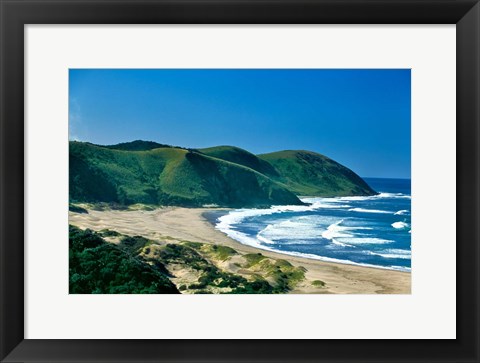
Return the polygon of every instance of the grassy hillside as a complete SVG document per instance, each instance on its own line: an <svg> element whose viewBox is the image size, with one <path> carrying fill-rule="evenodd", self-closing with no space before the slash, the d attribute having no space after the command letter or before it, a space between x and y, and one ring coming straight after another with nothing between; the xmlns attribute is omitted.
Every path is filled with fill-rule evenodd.
<svg viewBox="0 0 480 363"><path fill-rule="evenodd" d="M274 176L278 177L279 175L273 166L269 163L261 159L255 155L243 149L237 147L229 146L219 146L215 147L200 149L198 151L204 154L217 158L235 163L252 169L267 176Z"/></svg>
<svg viewBox="0 0 480 363"><path fill-rule="evenodd" d="M297 195L310 196L332 196L371 195L376 194L374 190L368 186L366 182L351 170L329 158L320 154L308 151L289 150L259 155L259 158L271 164L277 171L280 176L271 178L283 184L291 191Z"/></svg>
<svg viewBox="0 0 480 363"><path fill-rule="evenodd" d="M160 148L171 148L174 146L159 143L151 141L135 140L135 141L116 144L114 145L109 145L103 146L106 148L118 150L131 151L145 151Z"/></svg>
<svg viewBox="0 0 480 363"><path fill-rule="evenodd" d="M282 151L258 156L237 147L223 146L196 150L174 147L153 142L136 141L107 147L79 142L70 142L70 202L106 202L127 205L138 203L157 205L175 205L191 207L210 205L225 207L261 207L273 205L302 204L296 195L313 196L330 196L371 195L375 193L359 176L349 169L322 155L307 151Z"/></svg>
<svg viewBox="0 0 480 363"><path fill-rule="evenodd" d="M129 151L112 149L81 142L70 142L70 201L75 202L112 202L122 204L140 203L162 205L178 205L194 207L212 204L229 207L255 207L276 204L303 204L294 194L268 177L250 168L226 160L218 159L197 151L171 147L140 151Z"/></svg>

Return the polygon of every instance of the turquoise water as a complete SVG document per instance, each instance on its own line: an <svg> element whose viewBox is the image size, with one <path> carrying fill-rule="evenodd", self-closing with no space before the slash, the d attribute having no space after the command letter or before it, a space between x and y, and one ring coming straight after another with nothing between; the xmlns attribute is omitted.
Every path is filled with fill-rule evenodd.
<svg viewBox="0 0 480 363"><path fill-rule="evenodd" d="M263 249L328 261L373 266L401 270L411 270L411 181L406 179L393 179L365 178L365 180L379 195L367 197L301 198L305 202L312 203L308 206L274 206L268 209L244 209L236 210L215 218L215 227L241 243Z"/></svg>

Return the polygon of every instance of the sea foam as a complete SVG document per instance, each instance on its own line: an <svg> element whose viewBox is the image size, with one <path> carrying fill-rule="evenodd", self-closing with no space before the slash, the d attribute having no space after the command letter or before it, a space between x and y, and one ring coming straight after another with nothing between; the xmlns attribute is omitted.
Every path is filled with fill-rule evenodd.
<svg viewBox="0 0 480 363"><path fill-rule="evenodd" d="M305 219L299 218L295 218L273 223L268 225L257 234L257 238L262 242L267 243L276 243L282 240L282 244L303 244L309 240L317 240L321 235L322 229L315 224L306 222Z"/></svg>
<svg viewBox="0 0 480 363"><path fill-rule="evenodd" d="M377 252L367 251L368 254L380 256L385 258L396 259L411 259L411 251L404 250L398 249L388 249L380 252Z"/></svg>
<svg viewBox="0 0 480 363"><path fill-rule="evenodd" d="M385 266L385 262L377 264L374 258L409 260L411 256L410 251L401 249L403 242L399 245L396 236L401 236L400 230L405 229L410 234L410 211L403 206L408 207L410 196L400 193L381 193L373 196L339 197L330 198L314 197L302 197L301 200L309 205L289 205L258 209L240 209L231 211L217 220L216 228L239 242L253 247L295 256L326 261L399 270L410 271L408 266ZM405 216L404 221L396 221L394 216ZM362 255L372 255L372 258L360 257Z"/></svg>
<svg viewBox="0 0 480 363"><path fill-rule="evenodd" d="M391 224L392 227L396 229L401 229L406 228L408 227L408 223L400 221L396 222L395 222Z"/></svg>
<svg viewBox="0 0 480 363"><path fill-rule="evenodd" d="M367 213L371 213L388 214L392 214L393 212L382 210L371 209L359 208L352 208L348 211Z"/></svg>
<svg viewBox="0 0 480 363"><path fill-rule="evenodd" d="M392 243L395 241L378 238L372 237L368 237L362 238L355 237L351 238L343 238L339 240L342 242L348 244L387 244Z"/></svg>

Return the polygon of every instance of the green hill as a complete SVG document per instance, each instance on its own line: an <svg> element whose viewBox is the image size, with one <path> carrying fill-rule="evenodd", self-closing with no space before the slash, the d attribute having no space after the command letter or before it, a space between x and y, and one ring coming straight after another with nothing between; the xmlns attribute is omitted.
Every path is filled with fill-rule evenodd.
<svg viewBox="0 0 480 363"><path fill-rule="evenodd" d="M202 153L248 167L257 171L280 183L297 195L308 196L339 196L362 195L372 195L376 192L368 186L357 174L331 159L320 154L308 151L281 151L267 154L255 155L245 150L231 146L219 146L198 150Z"/></svg>
<svg viewBox="0 0 480 363"><path fill-rule="evenodd" d="M268 177L250 168L195 151L171 147L140 151L131 151L117 150L80 142L70 142L70 201L75 202L113 202L127 205L137 203L161 205L177 205L195 207L212 204L227 207L249 207L268 206L274 204L303 204L294 194Z"/></svg>
<svg viewBox="0 0 480 363"><path fill-rule="evenodd" d="M114 145L107 145L102 147L111 149L129 151L145 151L160 148L171 148L174 146L159 143L151 141L135 140L135 141L116 144Z"/></svg>
<svg viewBox="0 0 480 363"><path fill-rule="evenodd" d="M259 158L269 163L277 170L279 177L273 177L274 180L285 185L288 189L297 195L310 196L349 196L356 195L360 196L377 194L362 178L361 178L351 170L329 158L320 154L308 151L288 150L259 155Z"/></svg>
<svg viewBox="0 0 480 363"><path fill-rule="evenodd" d="M138 140L134 142L108 146L102 146L80 142L70 142L69 166L70 198L71 202L108 202L126 205L138 203L158 205L174 205L190 207L198 207L206 205L215 205L223 207L257 207L292 204L297 205L303 204L296 195L322 196L371 195L375 193L359 176L349 169L322 155L306 151L285 151L257 156L245 150L230 146L223 146L194 150Z"/></svg>
<svg viewBox="0 0 480 363"><path fill-rule="evenodd" d="M204 154L217 158L239 164L252 169L267 176L280 176L273 166L269 163L261 159L255 155L243 149L237 147L231 146L219 146L215 147L200 149L198 151Z"/></svg>

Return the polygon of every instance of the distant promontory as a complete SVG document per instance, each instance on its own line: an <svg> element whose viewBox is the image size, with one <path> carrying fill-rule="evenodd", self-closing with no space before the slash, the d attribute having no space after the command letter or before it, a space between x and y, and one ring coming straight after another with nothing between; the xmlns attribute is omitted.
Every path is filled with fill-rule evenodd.
<svg viewBox="0 0 480 363"><path fill-rule="evenodd" d="M194 207L212 206L237 208L244 207L265 207L273 205L299 205L304 204L297 196L319 196L323 197L344 196L365 196L377 193L361 178L351 170L327 157L311 151L295 150L280 151L267 154L255 155L243 149L232 146L220 146L202 149L190 149L147 141L136 140L132 142L103 146L83 142L69 141L69 162L70 202L86 202L91 203L102 202L129 205L139 203L143 204Z"/></svg>

